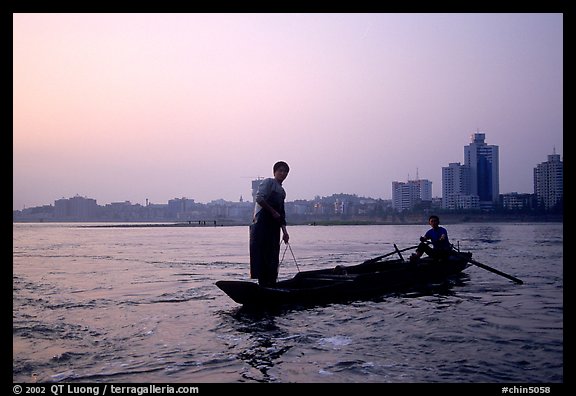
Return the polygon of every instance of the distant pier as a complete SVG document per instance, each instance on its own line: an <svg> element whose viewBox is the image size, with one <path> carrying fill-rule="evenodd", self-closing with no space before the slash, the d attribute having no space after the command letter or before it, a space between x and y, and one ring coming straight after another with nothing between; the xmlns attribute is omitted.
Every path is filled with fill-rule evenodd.
<svg viewBox="0 0 576 396"><path fill-rule="evenodd" d="M227 224L219 223L215 220L200 220L194 221L190 221L170 223L126 223L104 224L96 224L84 225L78 226L84 228L139 228L162 227L219 227L233 224Z"/></svg>

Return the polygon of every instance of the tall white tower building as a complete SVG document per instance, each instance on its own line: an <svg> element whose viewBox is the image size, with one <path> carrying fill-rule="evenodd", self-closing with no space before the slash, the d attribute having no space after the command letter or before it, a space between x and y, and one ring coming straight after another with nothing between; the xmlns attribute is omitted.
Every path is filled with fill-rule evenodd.
<svg viewBox="0 0 576 396"><path fill-rule="evenodd" d="M464 147L464 155L465 165L470 168L470 185L471 189L470 193L473 195L478 195L479 199L480 207L488 209L492 208L498 203L499 197L499 147L494 145L487 145L485 142L485 134L478 132L472 135L470 144Z"/></svg>

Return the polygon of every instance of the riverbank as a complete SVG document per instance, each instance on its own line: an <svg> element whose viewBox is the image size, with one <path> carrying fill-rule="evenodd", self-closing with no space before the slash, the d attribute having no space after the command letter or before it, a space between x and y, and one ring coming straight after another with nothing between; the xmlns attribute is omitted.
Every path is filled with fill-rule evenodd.
<svg viewBox="0 0 576 396"><path fill-rule="evenodd" d="M563 223L563 215L554 215L498 214L462 214L440 213L441 224L483 223ZM427 224L429 215L427 214L418 214L393 217L363 219L365 218L352 218L348 219L338 218L322 219L311 221L299 221L295 218L289 223L294 224L329 225L408 225Z"/></svg>
<svg viewBox="0 0 576 396"><path fill-rule="evenodd" d="M339 216L316 218L308 216L289 216L288 225L332 226L337 225L410 225L427 224L429 214L406 214L394 216L380 217L348 216L344 217ZM455 224L478 223L563 223L563 216L548 214L544 215L524 214L497 214L491 213L471 214L438 213L442 224L446 225ZM247 226L249 221L241 219L218 219L214 220L160 222L136 222L127 220L123 222L115 221L88 222L76 221L43 221L40 223L78 223L80 227L98 227L102 228L123 227L210 227L237 226ZM34 223L32 222L19 222L15 221L12 223Z"/></svg>

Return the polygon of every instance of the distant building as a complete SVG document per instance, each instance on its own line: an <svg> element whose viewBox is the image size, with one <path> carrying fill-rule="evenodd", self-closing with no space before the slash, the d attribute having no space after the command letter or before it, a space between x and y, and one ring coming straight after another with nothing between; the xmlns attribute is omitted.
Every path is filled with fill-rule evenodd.
<svg viewBox="0 0 576 396"><path fill-rule="evenodd" d="M464 147L464 164L470 168L471 195L478 195L481 209L492 209L497 205L499 198L499 147L494 145L487 145L485 142L485 134L479 132L473 134L469 145Z"/></svg>
<svg viewBox="0 0 576 396"><path fill-rule="evenodd" d="M560 159L560 155L554 152L552 155L548 155L548 161L539 164L534 170L534 192L539 206L543 206L545 210L550 210L563 200L563 163Z"/></svg>
<svg viewBox="0 0 576 396"><path fill-rule="evenodd" d="M87 220L95 218L98 212L98 206L95 199L87 198L76 195L77 196L67 199L63 198L55 201L54 208L54 218L65 220L67 219L82 220Z"/></svg>
<svg viewBox="0 0 576 396"><path fill-rule="evenodd" d="M478 194L472 194L471 177L471 171L469 166L458 163L450 163L448 167L442 167L442 208L451 210L462 209L480 209Z"/></svg>
<svg viewBox="0 0 576 396"><path fill-rule="evenodd" d="M399 212L412 209L417 205L423 202L431 203L432 199L432 184L431 180L421 179L411 180L407 182L402 182L396 181L392 182L392 205L393 209Z"/></svg>
<svg viewBox="0 0 576 396"><path fill-rule="evenodd" d="M263 177L259 177L256 179L252 180L252 186L251 184L252 190L252 201L256 203L256 199L255 199L258 188L261 183L264 179Z"/></svg>
<svg viewBox="0 0 576 396"><path fill-rule="evenodd" d="M530 210L533 206L533 200L534 196L533 194L512 192L513 193L501 194L501 205L502 209L509 210Z"/></svg>
<svg viewBox="0 0 576 396"><path fill-rule="evenodd" d="M176 198L168 200L168 208L170 212L177 213L184 213L189 212L193 210L195 205L195 200L186 198L185 196L181 198Z"/></svg>
<svg viewBox="0 0 576 396"><path fill-rule="evenodd" d="M416 180L409 180L408 183L416 185L419 192L419 196L418 198L422 201L431 201L432 199L432 183L430 180L424 179L418 179Z"/></svg>
<svg viewBox="0 0 576 396"><path fill-rule="evenodd" d="M471 143L464 147L464 164L456 163L451 163L446 167L442 167L442 208L454 210L459 209L466 210L473 209L494 209L499 202L499 155L498 146L485 144L485 133L476 132L471 137Z"/></svg>

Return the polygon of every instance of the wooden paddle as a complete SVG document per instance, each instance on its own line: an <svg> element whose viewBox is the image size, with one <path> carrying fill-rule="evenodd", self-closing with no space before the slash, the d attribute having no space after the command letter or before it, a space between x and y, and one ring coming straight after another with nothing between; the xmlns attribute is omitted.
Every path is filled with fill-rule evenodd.
<svg viewBox="0 0 576 396"><path fill-rule="evenodd" d="M513 276L500 271L489 266L472 259L465 256L455 251L453 251L453 253L461 257L466 258L468 262L479 267L499 275L513 281L518 284L523 284L523 281Z"/></svg>
<svg viewBox="0 0 576 396"><path fill-rule="evenodd" d="M396 249L394 251L384 255L382 255L365 261L361 264L367 264L379 261L381 259L395 254L399 254L399 252L408 251L406 250L414 249L418 247L418 245L413 246L406 248L398 250L396 246L397 245L394 245Z"/></svg>

